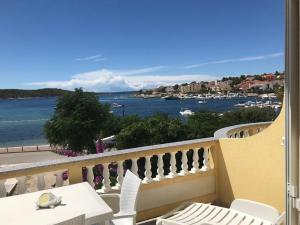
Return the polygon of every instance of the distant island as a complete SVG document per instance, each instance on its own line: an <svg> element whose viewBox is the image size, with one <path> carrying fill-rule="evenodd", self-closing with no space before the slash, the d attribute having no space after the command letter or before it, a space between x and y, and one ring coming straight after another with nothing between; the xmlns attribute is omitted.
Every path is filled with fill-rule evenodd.
<svg viewBox="0 0 300 225"><path fill-rule="evenodd" d="M52 88L47 88L43 89L33 90L11 89L0 89L0 99L6 99L25 98L29 98L48 97L55 97L64 95L65 93L69 93L70 91L60 89Z"/></svg>
<svg viewBox="0 0 300 225"><path fill-rule="evenodd" d="M13 99L32 98L40 98L55 97L59 97L67 93L73 92L74 91L60 89L54 88L45 88L43 89L32 90L16 89L0 89L0 99ZM99 96L105 95L118 94L133 94L131 95L138 93L135 91L130 91L126 92L89 92L95 94Z"/></svg>

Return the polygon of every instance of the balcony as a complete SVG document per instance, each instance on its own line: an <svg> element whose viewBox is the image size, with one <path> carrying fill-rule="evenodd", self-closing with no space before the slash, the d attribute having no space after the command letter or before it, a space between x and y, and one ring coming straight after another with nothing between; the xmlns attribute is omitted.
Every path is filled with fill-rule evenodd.
<svg viewBox="0 0 300 225"><path fill-rule="evenodd" d="M137 205L138 213L137 221L142 221L157 217L169 211L181 203L186 201L213 202L218 205L227 207L236 198L244 198L272 205L280 211L284 211L284 190L285 186L284 177L284 148L281 143L284 132L284 109L273 123L262 123L241 125L222 129L215 133L215 137L136 148L98 154L33 163L22 164L8 167L0 168L0 179L2 183L11 178L17 179L18 183L13 193L17 194L70 184L83 182L83 168L87 172L86 179L94 187L94 175L93 168L101 163L103 167L103 185L101 189L102 193L118 192L122 183L124 170L129 169L135 174L142 178L143 182ZM63 181L62 176L63 171L68 171L68 179ZM111 165L114 165L115 172L110 171Z"/></svg>

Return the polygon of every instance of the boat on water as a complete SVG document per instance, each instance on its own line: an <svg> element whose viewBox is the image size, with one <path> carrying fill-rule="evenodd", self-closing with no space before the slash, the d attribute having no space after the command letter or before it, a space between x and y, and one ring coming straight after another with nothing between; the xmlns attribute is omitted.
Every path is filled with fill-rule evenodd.
<svg viewBox="0 0 300 225"><path fill-rule="evenodd" d="M181 99L177 96L166 96L164 97L163 98L163 99L168 100L177 100Z"/></svg>
<svg viewBox="0 0 300 225"><path fill-rule="evenodd" d="M183 116L189 116L194 114L195 113L191 110L187 108L182 108L179 113Z"/></svg>
<svg viewBox="0 0 300 225"><path fill-rule="evenodd" d="M207 102L207 100L201 100L197 102L200 104L206 104Z"/></svg>
<svg viewBox="0 0 300 225"><path fill-rule="evenodd" d="M113 108L118 108L123 106L117 103L112 103L111 106Z"/></svg>

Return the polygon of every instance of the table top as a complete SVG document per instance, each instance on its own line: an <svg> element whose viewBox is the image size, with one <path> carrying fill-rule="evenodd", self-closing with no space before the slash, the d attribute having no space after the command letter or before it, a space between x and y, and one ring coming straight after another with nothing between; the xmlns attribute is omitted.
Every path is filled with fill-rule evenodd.
<svg viewBox="0 0 300 225"><path fill-rule="evenodd" d="M113 211L87 182L71 185L35 192L19 195L3 198L0 199L0 225L18 225L22 224L27 225L43 225L56 223L85 213L86 219L86 225L97 223L112 219L113 215ZM50 192L57 196L62 196L62 204L54 208L42 209L37 210L35 203L41 194L46 192Z"/></svg>

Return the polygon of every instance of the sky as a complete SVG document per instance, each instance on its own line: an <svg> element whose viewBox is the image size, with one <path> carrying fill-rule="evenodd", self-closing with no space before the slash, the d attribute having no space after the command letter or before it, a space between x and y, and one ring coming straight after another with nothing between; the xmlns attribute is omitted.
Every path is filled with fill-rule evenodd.
<svg viewBox="0 0 300 225"><path fill-rule="evenodd" d="M59 88L71 90L78 87L91 91L104 92L128 91L194 81L215 80L225 76L235 76L243 74L258 74L284 70L284 0L253 0L249 1L233 0L84 0L43 0L0 0L0 88L20 88L24 89Z"/></svg>

